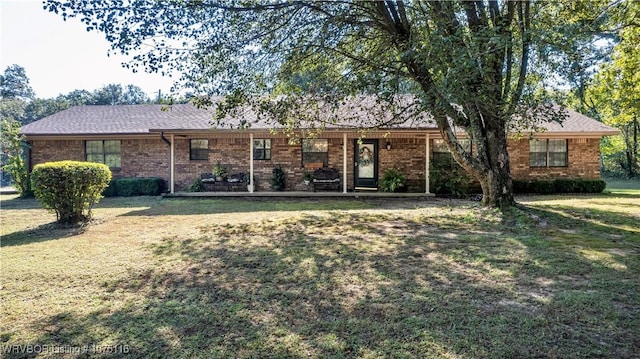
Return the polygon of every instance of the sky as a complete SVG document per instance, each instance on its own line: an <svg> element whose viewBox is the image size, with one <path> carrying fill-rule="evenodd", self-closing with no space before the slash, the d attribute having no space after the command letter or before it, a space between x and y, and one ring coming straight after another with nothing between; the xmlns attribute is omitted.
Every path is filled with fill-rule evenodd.
<svg viewBox="0 0 640 359"><path fill-rule="evenodd" d="M92 91L109 84L132 84L140 87L150 98L156 98L159 89L164 94L168 94L173 80L158 74L136 73L122 67L120 63L128 61L125 56L107 56L109 45L102 33L96 31L88 32L78 19L71 19L65 22L61 16L44 10L41 0L0 0L0 71L3 72L9 66L15 64L22 66L37 97L42 98L50 98L79 89Z"/></svg>

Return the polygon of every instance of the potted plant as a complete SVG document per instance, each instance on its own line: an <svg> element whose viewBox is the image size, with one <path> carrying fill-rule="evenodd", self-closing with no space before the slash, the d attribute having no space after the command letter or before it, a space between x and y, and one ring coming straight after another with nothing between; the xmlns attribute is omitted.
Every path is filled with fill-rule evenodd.
<svg viewBox="0 0 640 359"><path fill-rule="evenodd" d="M285 188L285 183L286 177L284 172L280 166L276 167L272 170L272 178L271 182L273 190L278 191L283 191Z"/></svg>
<svg viewBox="0 0 640 359"><path fill-rule="evenodd" d="M406 179L405 175L398 170L399 169L391 168L386 170L383 176L381 183L383 192L398 192L404 189L406 189L405 184Z"/></svg>
<svg viewBox="0 0 640 359"><path fill-rule="evenodd" d="M216 177L216 181L222 181L224 177L227 173L227 168L218 161L215 166L214 166L212 171L213 173Z"/></svg>
<svg viewBox="0 0 640 359"><path fill-rule="evenodd" d="M310 172L305 172L303 176L304 184L308 186L313 179L313 174Z"/></svg>

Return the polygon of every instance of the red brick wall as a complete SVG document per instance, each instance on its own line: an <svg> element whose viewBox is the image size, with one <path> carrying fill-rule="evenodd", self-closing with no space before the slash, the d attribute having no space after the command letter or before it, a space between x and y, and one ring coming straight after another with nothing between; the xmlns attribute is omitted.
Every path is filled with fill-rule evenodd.
<svg viewBox="0 0 640 359"><path fill-rule="evenodd" d="M112 169L112 175L115 177L159 177L164 178L168 183L169 179L169 148L167 144L158 139L127 139L121 141L121 169ZM84 140L32 140L31 143L31 160L32 166L46 162L66 160L85 161L85 149Z"/></svg>
<svg viewBox="0 0 640 359"><path fill-rule="evenodd" d="M568 139L568 167L529 168L529 139L509 141L512 176L517 179L574 178L599 178L599 139ZM209 160L189 160L189 139L175 139L175 191L186 191L191 183L204 172L212 172L212 168L218 161L230 167L230 173L249 172L249 138L231 138L209 137ZM114 176L140 177L157 176L169 181L169 146L159 139L127 139L121 141L121 169L114 171ZM379 143L379 179L387 168L395 167L404 173L409 181L411 191L424 191L425 138L380 138ZM271 138L272 154L271 160L254 160L255 191L270 191L272 171L275 166L282 166L286 175L286 190L306 190L303 180L304 169L301 163L302 152L300 144L290 145L287 138L274 138L268 135L262 138ZM49 161L68 160L84 160L84 140L32 140L32 165ZM341 176L343 175L343 162L342 137L328 138L329 146L329 166L337 168ZM353 174L354 138L347 139L347 187L353 189ZM386 150L386 141L391 142L392 150Z"/></svg>
<svg viewBox="0 0 640 359"><path fill-rule="evenodd" d="M168 184L170 174L169 161L170 152L169 145L159 139L129 139L121 141L121 169L116 175L123 177L160 177L166 180Z"/></svg>
<svg viewBox="0 0 640 359"><path fill-rule="evenodd" d="M390 168L396 168L406 176L409 188L409 191L419 192L424 192L425 176L425 151L425 138L409 139L404 138L400 139L391 138L389 139L380 139L379 144L379 168L378 175L380 184L385 171ZM391 144L391 150L386 150L386 143L388 140Z"/></svg>
<svg viewBox="0 0 640 359"><path fill-rule="evenodd" d="M529 139L510 140L508 146L511 164L511 171L513 179L542 179L565 178L575 178L596 179L600 178L599 152L599 139L596 138L568 139L568 167L553 167L545 168L529 166Z"/></svg>
<svg viewBox="0 0 640 359"><path fill-rule="evenodd" d="M80 140L31 140L31 165L32 167L38 164L47 162L67 160L83 161L85 160L84 149L84 141Z"/></svg>

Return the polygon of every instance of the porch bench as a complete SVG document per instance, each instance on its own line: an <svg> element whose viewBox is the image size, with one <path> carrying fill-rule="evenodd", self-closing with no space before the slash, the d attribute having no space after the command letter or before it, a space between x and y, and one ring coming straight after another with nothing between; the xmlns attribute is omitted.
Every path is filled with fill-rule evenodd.
<svg viewBox="0 0 640 359"><path fill-rule="evenodd" d="M340 175L337 169L324 167L316 169L313 173L313 191L315 192L318 190L333 190L340 191L341 183Z"/></svg>
<svg viewBox="0 0 640 359"><path fill-rule="evenodd" d="M213 173L201 173L201 179L204 191L214 191L212 192L221 191L247 191L247 183L246 178L247 176L243 173L239 173L233 174L225 178L221 181L217 181Z"/></svg>

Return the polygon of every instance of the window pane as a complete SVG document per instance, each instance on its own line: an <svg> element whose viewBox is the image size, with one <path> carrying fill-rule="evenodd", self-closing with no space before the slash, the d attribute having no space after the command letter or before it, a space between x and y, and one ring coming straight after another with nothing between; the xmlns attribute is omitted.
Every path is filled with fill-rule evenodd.
<svg viewBox="0 0 640 359"><path fill-rule="evenodd" d="M530 166L533 167L546 167L546 153L532 152L530 154Z"/></svg>
<svg viewBox="0 0 640 359"><path fill-rule="evenodd" d="M121 162L120 155L118 154L108 154L110 155L105 155L105 161L104 163L111 168L117 168L121 167Z"/></svg>
<svg viewBox="0 0 640 359"><path fill-rule="evenodd" d="M448 153L449 151L444 140L442 139L434 139L433 142L433 152L436 153Z"/></svg>
<svg viewBox="0 0 640 359"><path fill-rule="evenodd" d="M265 158L265 154L264 150L255 148L257 149L254 149L254 160L264 160Z"/></svg>
<svg viewBox="0 0 640 359"><path fill-rule="evenodd" d="M208 150L198 149L192 149L190 153L190 159L193 160L207 160L208 158Z"/></svg>
<svg viewBox="0 0 640 359"><path fill-rule="evenodd" d="M101 154L87 154L86 159L87 162L104 163L104 156Z"/></svg>
<svg viewBox="0 0 640 359"><path fill-rule="evenodd" d="M567 165L567 143L565 139L550 139L548 144L549 148L549 166L562 167Z"/></svg>
<svg viewBox="0 0 640 359"><path fill-rule="evenodd" d="M265 139L264 142L264 148L269 149L271 149L271 139Z"/></svg>
<svg viewBox="0 0 640 359"><path fill-rule="evenodd" d="M445 167L452 167L455 163L455 161L450 153L436 152L434 152L432 158L433 163Z"/></svg>
<svg viewBox="0 0 640 359"><path fill-rule="evenodd" d="M567 165L566 154L566 152L563 152L559 153L549 153L549 166L559 167L563 167Z"/></svg>
<svg viewBox="0 0 640 359"><path fill-rule="evenodd" d="M302 142L302 148L303 152L328 152L328 140L326 139L303 139Z"/></svg>
<svg viewBox="0 0 640 359"><path fill-rule="evenodd" d="M206 139L192 139L191 142L191 148L194 149L208 149L208 140Z"/></svg>
<svg viewBox="0 0 640 359"><path fill-rule="evenodd" d="M118 154L120 153L120 141L114 140L116 141L113 140L109 141L104 141L104 151L105 153Z"/></svg>
<svg viewBox="0 0 640 359"><path fill-rule="evenodd" d="M306 152L304 153L303 154L303 165L307 163L322 162L324 167L328 166L328 153L324 152Z"/></svg>
<svg viewBox="0 0 640 359"><path fill-rule="evenodd" d="M530 142L530 167L547 167L547 140L532 139Z"/></svg>
<svg viewBox="0 0 640 359"><path fill-rule="evenodd" d="M460 144L465 150L465 151L470 152L471 150L471 141L468 139L460 139L462 140L458 140Z"/></svg>
<svg viewBox="0 0 640 359"><path fill-rule="evenodd" d="M257 140L254 140L254 149L263 149L264 147L264 140L259 139L255 139Z"/></svg>
<svg viewBox="0 0 640 359"><path fill-rule="evenodd" d="M567 150L566 140L562 139L550 139L548 144L549 146L549 152L566 152Z"/></svg>
<svg viewBox="0 0 640 359"><path fill-rule="evenodd" d="M102 154L103 152L103 141L86 141L86 151L87 155L90 154Z"/></svg>
<svg viewBox="0 0 640 359"><path fill-rule="evenodd" d="M547 146L547 142L548 141L544 140L532 139L534 140L530 140L530 152L546 153L547 151L546 144Z"/></svg>

